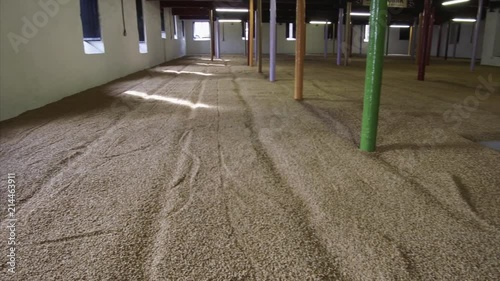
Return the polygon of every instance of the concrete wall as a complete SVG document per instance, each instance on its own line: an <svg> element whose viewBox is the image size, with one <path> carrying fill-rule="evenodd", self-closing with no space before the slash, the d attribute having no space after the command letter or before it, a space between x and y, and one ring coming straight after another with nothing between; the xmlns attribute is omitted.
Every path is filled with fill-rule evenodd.
<svg viewBox="0 0 500 281"><path fill-rule="evenodd" d="M161 40L160 7L157 1L144 1L144 11L148 51L144 54L139 53L138 33L136 15L135 1L124 1L127 36L123 37L122 16L120 0L99 0L99 6L102 36L106 52L102 54L85 54L83 40L79 1L73 0L1 0L0 8L0 120L8 119L28 110L36 108L89 88L94 87L185 54L183 40ZM43 3L48 3L44 9Z"/></svg>
<svg viewBox="0 0 500 281"><path fill-rule="evenodd" d="M245 50L244 42L242 38L241 23L221 23L221 54L244 54ZM324 50L324 25L307 24L306 29L306 34L307 38L306 49L307 54L323 54ZM462 23L459 43L457 43L456 58L471 58L472 43L471 40L473 32L474 23ZM192 38L193 21L186 21L187 37L187 54L208 54L210 50L210 45L209 41L194 41ZM389 40L389 54L394 54L407 55L409 40L400 40L400 28L388 28ZM295 41L286 41L286 24L277 24L277 52L280 54L293 54L295 51ZM361 54L366 54L368 43L363 41L364 35L364 26L355 25L353 28L352 50L353 54L358 54L361 46ZM263 23L263 53L268 55L269 49L269 23ZM439 26L435 25L433 31L433 39L431 52L432 56L436 56L439 36ZM443 25L441 40L441 56L444 55L446 36L446 25ZM328 53L333 54L336 50L337 45L335 41L330 39L328 42ZM477 54L479 58L482 50L481 47L483 39L483 32L481 32ZM453 57L454 46L450 39L449 50L449 57ZM484 21L480 28L484 31Z"/></svg>
<svg viewBox="0 0 500 281"><path fill-rule="evenodd" d="M220 40L220 44L221 54L244 54L246 46L245 45L246 41L242 40L242 23L220 23L220 34L221 32Z"/></svg>
<svg viewBox="0 0 500 281"><path fill-rule="evenodd" d="M165 23L166 27L165 37L162 41L164 52L165 57L163 61L169 61L186 55L186 42L185 31L182 30L183 26L182 21L177 16L175 19L177 22L177 38L174 37L174 27L173 23L174 19L170 8L164 10Z"/></svg>
<svg viewBox="0 0 500 281"><path fill-rule="evenodd" d="M460 33L460 37L456 47L456 58L471 58L472 54L473 40L472 41L474 30L475 23L460 23L461 29ZM455 33L458 27L458 23L454 23L451 27L450 32L450 39L448 47L448 57L454 57L454 48L455 48L453 40L455 38ZM476 55L477 59L481 57L484 34L485 23L481 21L480 26L480 33ZM442 24L441 50L441 54L443 57L446 49L446 44L447 24ZM437 40L439 31L438 26L435 26L434 31L433 43L432 50L432 55L435 56L437 49Z"/></svg>
<svg viewBox="0 0 500 281"><path fill-rule="evenodd" d="M210 41L206 40L202 41L196 40L193 39L193 25L194 21L187 20L185 21L186 37L186 52L188 55L201 54L210 54ZM241 33L240 36L241 38Z"/></svg>
<svg viewBox="0 0 500 281"><path fill-rule="evenodd" d="M500 66L500 9L495 10L487 13L486 20L486 27L484 31L485 36L482 51L481 64L485 65Z"/></svg>
<svg viewBox="0 0 500 281"><path fill-rule="evenodd" d="M221 37L221 54L244 54L245 52L246 43L242 38L242 30L241 23L220 23ZM323 53L324 45L323 25L314 25L308 24L306 32L308 39L306 48L308 53L312 54ZM193 40L193 21L185 21L187 42L186 43L187 55L204 54L210 54L210 42ZM295 51L295 41L286 41L286 24L277 24L277 52L281 54L293 54ZM263 31L262 35L263 41L263 54L269 54L269 23L263 23ZM333 53L333 43L330 39L328 43L330 53Z"/></svg>

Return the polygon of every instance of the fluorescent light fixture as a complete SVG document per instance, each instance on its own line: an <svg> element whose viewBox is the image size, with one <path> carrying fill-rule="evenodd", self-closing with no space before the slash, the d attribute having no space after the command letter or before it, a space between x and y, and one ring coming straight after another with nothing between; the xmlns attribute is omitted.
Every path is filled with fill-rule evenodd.
<svg viewBox="0 0 500 281"><path fill-rule="evenodd" d="M241 20L235 19L222 19L218 21L221 23L241 23Z"/></svg>
<svg viewBox="0 0 500 281"><path fill-rule="evenodd" d="M323 21L311 21L308 23L313 24L330 24L333 22L327 21L329 22Z"/></svg>
<svg viewBox="0 0 500 281"><path fill-rule="evenodd" d="M443 6L445 6L457 4L471 1L469 0L453 0L451 1L447 1L442 3Z"/></svg>
<svg viewBox="0 0 500 281"><path fill-rule="evenodd" d="M410 28L410 26L408 25L390 25L391 28Z"/></svg>
<svg viewBox="0 0 500 281"><path fill-rule="evenodd" d="M353 16L370 16L370 13L364 12L351 12L350 15Z"/></svg>
<svg viewBox="0 0 500 281"><path fill-rule="evenodd" d="M457 22L476 22L476 19L468 18L455 18L453 19L452 20L452 21Z"/></svg>
<svg viewBox="0 0 500 281"><path fill-rule="evenodd" d="M217 8L216 11L219 12L224 12L241 13L246 13L250 11L247 9L243 9L227 8Z"/></svg>

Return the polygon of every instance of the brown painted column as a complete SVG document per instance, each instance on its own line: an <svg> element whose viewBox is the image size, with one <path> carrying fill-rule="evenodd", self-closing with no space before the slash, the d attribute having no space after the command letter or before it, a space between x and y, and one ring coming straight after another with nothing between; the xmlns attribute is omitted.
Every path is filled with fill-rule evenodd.
<svg viewBox="0 0 500 281"><path fill-rule="evenodd" d="M345 45L346 47L344 57L345 58L344 62L344 66L347 66L348 64L351 51L351 24L351 19L352 3L348 1L347 5L346 14L345 34Z"/></svg>
<svg viewBox="0 0 500 281"><path fill-rule="evenodd" d="M210 10L210 47L211 61L215 60L214 59L215 49L215 37L214 18L214 10Z"/></svg>
<svg viewBox="0 0 500 281"><path fill-rule="evenodd" d="M425 77L426 57L427 35L429 34L427 34L429 27L430 16L431 10L431 0L424 0L424 10L422 24L421 32L420 33L421 37L419 40L420 42L419 53L418 81L424 81Z"/></svg>
<svg viewBox="0 0 500 281"><path fill-rule="evenodd" d="M255 20L254 15L255 17L254 4L254 0L250 0L249 3L249 53L249 66L253 66L254 64L254 34Z"/></svg>
<svg viewBox="0 0 500 281"><path fill-rule="evenodd" d="M414 26L411 26L410 29L409 41L408 48L408 55L411 56L412 56L413 37L414 33Z"/></svg>
<svg viewBox="0 0 500 281"><path fill-rule="evenodd" d="M302 100L303 96L303 87L304 65L304 60L306 45L306 38L305 9L305 0L297 0L296 15L296 24L297 28L296 32L297 34L296 42L295 65L295 92L294 96L295 100Z"/></svg>
<svg viewBox="0 0 500 281"><path fill-rule="evenodd" d="M426 47L426 65L430 65L430 61L432 45L433 36L434 20L435 8L433 8L428 22L428 30L426 42L427 46Z"/></svg>
<svg viewBox="0 0 500 281"><path fill-rule="evenodd" d="M421 53L421 48L423 32L423 13L421 13L419 14L418 25L418 30L416 55L416 61L418 65L420 63Z"/></svg>

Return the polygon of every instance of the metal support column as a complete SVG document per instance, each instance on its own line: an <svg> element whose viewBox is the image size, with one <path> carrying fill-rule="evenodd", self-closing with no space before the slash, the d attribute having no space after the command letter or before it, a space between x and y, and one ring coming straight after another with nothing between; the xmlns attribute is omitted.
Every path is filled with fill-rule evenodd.
<svg viewBox="0 0 500 281"><path fill-rule="evenodd" d="M361 136L360 149L364 151L371 152L375 151L377 134L378 120L382 79L384 52L384 41L386 29L387 15L387 0L371 0L371 7L369 44L366 65L365 88Z"/></svg>
<svg viewBox="0 0 500 281"><path fill-rule="evenodd" d="M249 66L253 67L254 63L254 26L255 22L254 15L254 0L250 0L249 3L249 39L248 37L249 45Z"/></svg>
<svg viewBox="0 0 500 281"><path fill-rule="evenodd" d="M305 7L306 7L305 0L297 0L296 18L297 34L296 43L295 66L295 92L294 96L295 100L302 100L303 94L303 88L304 60L306 44L306 40Z"/></svg>
<svg viewBox="0 0 500 281"><path fill-rule="evenodd" d="M480 25L483 7L483 0L478 0L479 2L476 21L475 24L473 39L473 48L471 58L470 70L474 72L476 60L477 47L479 38Z"/></svg>
<svg viewBox="0 0 500 281"><path fill-rule="evenodd" d="M258 47L257 45L258 51L258 72L260 73L264 72L262 70L262 44L263 46L262 37L262 32L263 34L262 27L263 11L262 4L262 0L258 0L258 31L259 29L258 38Z"/></svg>
<svg viewBox="0 0 500 281"><path fill-rule="evenodd" d="M444 59L447 60L448 58L449 44L450 36L451 24L452 24L450 20L447 24L447 31L445 47L445 55Z"/></svg>
<svg viewBox="0 0 500 281"><path fill-rule="evenodd" d="M214 10L210 10L210 47L211 61L215 60L214 59L215 51L215 42L214 17Z"/></svg>
<svg viewBox="0 0 500 281"><path fill-rule="evenodd" d="M341 65L342 50L343 38L343 16L344 12L343 8L340 8L339 11L339 17L337 29L337 65Z"/></svg>
<svg viewBox="0 0 500 281"><path fill-rule="evenodd" d="M347 5L346 14L345 35L345 47L346 45L344 57L345 58L344 63L345 66L347 66L349 62L349 58L351 53L351 36L352 32L351 25L351 17L352 3L348 1Z"/></svg>
<svg viewBox="0 0 500 281"><path fill-rule="evenodd" d="M270 59L270 71L269 78L270 76L270 81L273 82L276 80L276 62L277 42L277 38L276 34L277 28L277 24L276 17L277 15L276 0L271 0L270 5L270 33L269 31L270 37L270 53L269 51Z"/></svg>

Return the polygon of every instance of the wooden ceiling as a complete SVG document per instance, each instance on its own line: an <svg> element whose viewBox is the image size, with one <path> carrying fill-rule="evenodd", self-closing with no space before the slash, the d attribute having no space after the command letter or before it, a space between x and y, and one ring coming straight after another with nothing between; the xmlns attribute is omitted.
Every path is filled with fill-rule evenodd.
<svg viewBox="0 0 500 281"><path fill-rule="evenodd" d="M182 19L208 19L209 10L219 8L248 8L249 4L249 0L160 0L162 8L172 8L173 15L177 15ZM347 0L306 0L306 20L321 20L338 21L338 8L345 8ZM470 0L469 2L450 6L443 6L440 4L448 0L434 0L433 3L436 13L436 23L439 24L447 21L454 17L466 17L475 18L477 12L478 0ZM392 23L412 23L414 20L423 9L423 4L424 0L408 0L408 8L389 8L389 18ZM296 0L277 0L277 19L279 23L292 22L295 20L295 10ZM221 13L217 12L215 17L248 20L248 13ZM363 0L352 0L353 6L353 11L369 11L368 7L362 5ZM500 6L500 1L494 0L484 0L486 9ZM363 18L353 17L352 19L354 24L366 24L369 18ZM270 0L263 0L263 11L269 11ZM263 22L269 22L269 12L263 12ZM150 1L159 1L157 0L147 0Z"/></svg>

